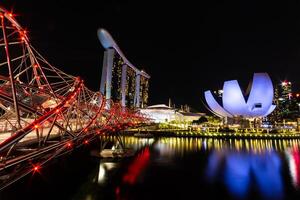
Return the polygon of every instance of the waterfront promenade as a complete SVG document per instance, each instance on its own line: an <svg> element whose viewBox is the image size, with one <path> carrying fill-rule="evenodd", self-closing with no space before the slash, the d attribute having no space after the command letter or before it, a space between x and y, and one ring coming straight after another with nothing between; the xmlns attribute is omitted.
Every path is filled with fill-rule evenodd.
<svg viewBox="0 0 300 200"><path fill-rule="evenodd" d="M121 132L126 135L133 135L136 133L145 134L151 134L155 137L204 137L227 138L231 138L260 139L285 139L300 138L300 132L286 130L279 133L273 133L265 129L257 129L255 132L254 129L245 129L233 130L229 132L223 132L218 129L214 128L210 128L203 130L180 129L160 129L154 130L143 128L138 129L131 129Z"/></svg>

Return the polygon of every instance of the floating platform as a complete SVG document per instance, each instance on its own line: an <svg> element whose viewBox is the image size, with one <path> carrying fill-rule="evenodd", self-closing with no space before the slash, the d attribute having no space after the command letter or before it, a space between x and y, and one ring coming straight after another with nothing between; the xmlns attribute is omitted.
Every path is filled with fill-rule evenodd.
<svg viewBox="0 0 300 200"><path fill-rule="evenodd" d="M134 151L131 149L103 149L100 153L100 157L103 158L117 158L130 157L134 155Z"/></svg>

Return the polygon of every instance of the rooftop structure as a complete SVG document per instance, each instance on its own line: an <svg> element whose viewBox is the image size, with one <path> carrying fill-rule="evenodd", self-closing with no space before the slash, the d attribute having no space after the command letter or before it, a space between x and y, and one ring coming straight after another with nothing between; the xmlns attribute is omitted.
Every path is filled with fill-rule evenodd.
<svg viewBox="0 0 300 200"><path fill-rule="evenodd" d="M175 120L179 120L182 118L182 114L181 114L174 109L165 105L166 104L159 104L155 105L149 106L147 108L141 109L140 108L140 112L150 118L153 122L157 123L170 122Z"/></svg>
<svg viewBox="0 0 300 200"><path fill-rule="evenodd" d="M156 105L148 106L147 108L141 109L140 108L140 112L148 117L154 121L155 123L170 122L176 120L174 121L179 121L184 122L182 121L189 122L190 122L194 120L198 120L201 116L205 116L205 113L196 113L179 111L164 104L158 104Z"/></svg>

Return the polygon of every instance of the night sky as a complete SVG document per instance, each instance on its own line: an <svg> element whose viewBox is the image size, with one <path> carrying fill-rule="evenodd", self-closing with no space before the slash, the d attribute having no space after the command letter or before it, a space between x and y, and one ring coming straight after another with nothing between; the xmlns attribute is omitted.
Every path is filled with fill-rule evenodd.
<svg viewBox="0 0 300 200"><path fill-rule="evenodd" d="M206 111L201 102L204 90L211 89L221 89L223 82L230 79L238 79L245 89L254 72L268 72L274 83L287 79L293 83L295 91L300 91L299 69L300 63L300 3L264 1L234 1L220 3L216 1L172 2L161 4L165 1L96 0L76 1L50 1L17 0L1 2L1 6L15 13L20 24L29 31L29 38L37 50L55 66L69 73L83 77L90 88L94 90L99 90L102 59L104 50L98 40L96 33L99 27L107 28L129 60L139 68L143 69L151 75L150 86L150 104L167 103L169 96L176 105L188 104L200 111Z"/></svg>

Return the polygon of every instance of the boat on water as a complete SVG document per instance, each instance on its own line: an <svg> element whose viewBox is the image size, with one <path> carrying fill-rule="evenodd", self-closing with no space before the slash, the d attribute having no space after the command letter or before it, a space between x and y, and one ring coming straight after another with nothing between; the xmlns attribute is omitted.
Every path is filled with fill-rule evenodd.
<svg viewBox="0 0 300 200"><path fill-rule="evenodd" d="M129 157L134 155L134 151L131 149L104 149L100 152L100 156L103 158L116 158Z"/></svg>

